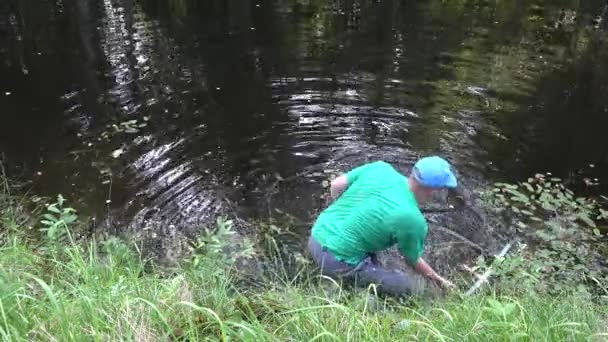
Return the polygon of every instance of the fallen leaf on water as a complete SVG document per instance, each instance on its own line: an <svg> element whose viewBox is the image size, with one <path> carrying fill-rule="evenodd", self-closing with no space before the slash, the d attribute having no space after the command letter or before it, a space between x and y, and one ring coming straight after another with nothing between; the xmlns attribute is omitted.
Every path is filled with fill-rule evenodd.
<svg viewBox="0 0 608 342"><path fill-rule="evenodd" d="M118 149L112 152L112 154L111 154L113 158L117 158L121 156L125 151L121 148L119 149Z"/></svg>

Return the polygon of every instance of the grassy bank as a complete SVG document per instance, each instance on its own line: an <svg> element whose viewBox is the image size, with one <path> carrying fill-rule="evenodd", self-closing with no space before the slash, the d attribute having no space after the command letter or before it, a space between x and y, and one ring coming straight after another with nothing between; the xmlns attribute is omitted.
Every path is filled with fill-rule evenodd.
<svg viewBox="0 0 608 342"><path fill-rule="evenodd" d="M13 200L2 203L0 239L0 336L5 340L131 340L135 341L198 340L299 341L324 340L380 341L399 340L464 341L525 340L535 341L606 340L608 336L605 308L586 295L567 293L557 296L543 296L526 293L500 296L488 293L466 298L456 294L433 300L414 300L403 303L372 297L367 290L344 290L327 280L316 277L313 271L304 266L296 279L274 272L262 275L256 286L243 286L241 279L225 256L218 254L215 245L201 244L193 256L174 269L156 269L140 257L137 249L118 240L75 242L69 229L78 223L73 211L60 203L48 207L41 219L23 214ZM26 226L41 226L41 239L27 239Z"/></svg>
<svg viewBox="0 0 608 342"><path fill-rule="evenodd" d="M248 290L237 290L232 286L231 273L218 259L211 257L193 267L191 263L169 274L146 269L143 262L122 243L112 242L98 248L92 243L86 246L69 246L52 256L42 255L26 243L16 238L8 238L0 249L0 333L5 340L43 339L48 340L127 340L146 341L185 338L189 340L313 340L367 340L412 339L457 341L476 340L589 340L606 338L605 313L589 299L570 295L543 298L528 296L516 298L487 295L464 299L454 296L431 303L399 305L371 308L364 292L343 292L326 282L319 283L312 278L308 283L293 286L280 281L268 282L265 287Z"/></svg>
<svg viewBox="0 0 608 342"><path fill-rule="evenodd" d="M195 265L189 263L169 273L146 268L137 254L120 242L114 241L97 246L93 243L83 246L71 245L51 254L43 253L36 247L9 235L0 249L0 333L5 340L41 339L48 340L127 340L146 341L185 338L189 340L209 339L266 340L380 340L397 339L452 340L587 340L595 336L599 341L606 328L603 311L589 299L571 295L544 298L525 296L516 298L487 295L464 299L455 296L425 304L412 303L370 307L366 292L343 292L329 282L311 278L294 286L277 276L269 276L263 287L246 290L234 288L229 267L218 258L207 256Z"/></svg>

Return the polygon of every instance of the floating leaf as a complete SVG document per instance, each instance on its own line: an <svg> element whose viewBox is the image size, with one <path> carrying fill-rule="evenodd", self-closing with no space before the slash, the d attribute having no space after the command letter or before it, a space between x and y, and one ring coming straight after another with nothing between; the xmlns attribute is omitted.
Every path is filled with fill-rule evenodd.
<svg viewBox="0 0 608 342"><path fill-rule="evenodd" d="M548 211L555 211L556 209L557 208L553 205L547 202L543 202L541 205L542 208Z"/></svg>
<svg viewBox="0 0 608 342"><path fill-rule="evenodd" d="M114 150L111 155L112 155L113 158L117 158L121 156L120 155L124 154L125 151L121 148L120 149Z"/></svg>
<svg viewBox="0 0 608 342"><path fill-rule="evenodd" d="M121 126L131 126L136 124L137 122L137 120L131 120L127 121L120 123Z"/></svg>
<svg viewBox="0 0 608 342"><path fill-rule="evenodd" d="M595 222L590 218L587 215L583 214L578 214L577 217L589 226L593 228L597 227L596 226Z"/></svg>
<svg viewBox="0 0 608 342"><path fill-rule="evenodd" d="M593 230L593 234L597 236L600 236L601 234L600 230L596 228L594 229Z"/></svg>
<svg viewBox="0 0 608 342"><path fill-rule="evenodd" d="M525 197L512 196L510 199L513 201L522 203L526 204L529 203L529 200Z"/></svg>
<svg viewBox="0 0 608 342"><path fill-rule="evenodd" d="M523 198L527 198L527 196L520 192L514 189L513 189L510 188L505 190L513 195Z"/></svg>
<svg viewBox="0 0 608 342"><path fill-rule="evenodd" d="M521 210L521 214L522 213L529 216L533 216L535 214L527 210Z"/></svg>

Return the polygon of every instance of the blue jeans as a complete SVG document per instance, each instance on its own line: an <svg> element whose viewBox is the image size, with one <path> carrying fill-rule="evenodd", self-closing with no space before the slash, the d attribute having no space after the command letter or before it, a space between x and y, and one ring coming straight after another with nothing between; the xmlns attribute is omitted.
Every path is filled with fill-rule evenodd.
<svg viewBox="0 0 608 342"><path fill-rule="evenodd" d="M406 296L412 294L415 290L413 281L405 273L398 270L392 270L384 268L378 261L375 254L371 254L357 265L353 265L337 260L332 253L322 246L311 235L308 242L308 249L311 254L314 261L321 269L321 273L334 279L340 279L352 282L357 286L366 287L371 284L375 284L379 293L387 294L395 296Z"/></svg>

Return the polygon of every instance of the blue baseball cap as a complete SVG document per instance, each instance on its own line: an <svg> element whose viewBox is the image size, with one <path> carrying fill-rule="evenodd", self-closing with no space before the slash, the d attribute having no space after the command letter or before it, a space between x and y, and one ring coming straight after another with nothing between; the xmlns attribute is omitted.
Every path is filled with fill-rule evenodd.
<svg viewBox="0 0 608 342"><path fill-rule="evenodd" d="M457 181L456 177L453 173L450 164L443 158L436 156L431 156L429 157L425 157L419 160L414 166L413 175L416 180L417 181L424 186L432 188L457 188Z"/></svg>

